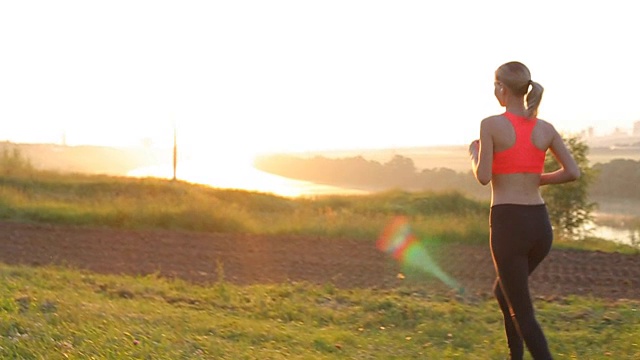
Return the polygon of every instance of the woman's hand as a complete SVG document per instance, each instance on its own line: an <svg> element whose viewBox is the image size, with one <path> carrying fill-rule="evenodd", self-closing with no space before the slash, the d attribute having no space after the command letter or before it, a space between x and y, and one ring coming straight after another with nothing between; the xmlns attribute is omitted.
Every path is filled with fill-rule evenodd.
<svg viewBox="0 0 640 360"><path fill-rule="evenodd" d="M480 144L478 139L475 140L470 143L468 151L471 157L475 160L477 160L479 149Z"/></svg>

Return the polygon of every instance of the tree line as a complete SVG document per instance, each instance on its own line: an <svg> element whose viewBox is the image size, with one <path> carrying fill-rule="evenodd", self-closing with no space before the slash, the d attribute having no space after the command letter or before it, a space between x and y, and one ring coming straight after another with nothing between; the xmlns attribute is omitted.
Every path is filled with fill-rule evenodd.
<svg viewBox="0 0 640 360"><path fill-rule="evenodd" d="M361 156L342 158L329 158L321 156L305 158L282 154L259 157L254 164L259 170L290 178L343 187L363 189L374 191L397 189L412 191L457 191L474 198L485 199L490 195L490 188L479 185L470 170L466 172L455 171L447 168L417 169L412 159L401 155L396 155L386 163L366 159ZM589 196L640 200L640 161L625 159L614 159L609 162L594 164L591 168L593 173L588 192Z"/></svg>
<svg viewBox="0 0 640 360"><path fill-rule="evenodd" d="M421 170L417 169L412 159L401 155L395 155L392 159L385 163L366 159L361 156L342 158L327 158L323 156L317 156L310 158L302 158L290 155L281 155L262 156L256 159L255 166L260 170L289 178L342 187L379 191L394 189L399 189L411 191L457 191L473 197L484 199L489 195L489 189L478 184L470 171L465 173L445 168L425 169Z"/></svg>
<svg viewBox="0 0 640 360"><path fill-rule="evenodd" d="M590 195L597 197L608 197L621 198L640 201L640 161L625 159L614 159L607 163L599 163L594 165L593 168L597 175L596 179L590 188Z"/></svg>
<svg viewBox="0 0 640 360"><path fill-rule="evenodd" d="M358 188L373 191L396 189L408 191L452 191L481 200L488 200L490 195L490 187L479 185L471 171L459 172L445 168L418 170L411 158L397 155L385 163L365 159L361 156L347 158L331 159L321 156L310 158L301 158L289 155L274 155L258 158L255 163L256 167L264 171L291 178L343 187ZM590 200L596 197L612 199L640 200L640 161L625 159L617 159L604 164L600 163L590 166L587 158L588 146L575 136L565 139L583 175L578 181L560 185L543 187L542 192L549 209L553 227L565 238L582 238L584 234L584 226L592 220L592 211L598 206ZM545 161L545 171L554 171L559 166L551 155L547 154Z"/></svg>

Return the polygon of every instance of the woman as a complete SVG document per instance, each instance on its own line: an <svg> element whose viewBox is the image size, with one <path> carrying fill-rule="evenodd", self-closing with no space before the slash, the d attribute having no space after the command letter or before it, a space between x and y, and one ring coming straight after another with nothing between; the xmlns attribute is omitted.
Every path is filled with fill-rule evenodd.
<svg viewBox="0 0 640 360"><path fill-rule="evenodd" d="M508 62L495 71L494 94L506 112L483 119L480 126L480 139L472 142L469 148L474 176L483 185L491 184L490 241L492 256L497 275L494 291L504 317L504 323L511 359L522 359L524 351L523 340L534 359L552 359L545 336L535 317L529 290L528 277L546 256L551 248L553 234L546 206L539 190L541 185L566 183L580 178L580 170L560 135L550 123L536 118L543 91L542 85L532 81L528 68L520 62ZM558 171L543 173L545 154L549 149L561 166Z"/></svg>

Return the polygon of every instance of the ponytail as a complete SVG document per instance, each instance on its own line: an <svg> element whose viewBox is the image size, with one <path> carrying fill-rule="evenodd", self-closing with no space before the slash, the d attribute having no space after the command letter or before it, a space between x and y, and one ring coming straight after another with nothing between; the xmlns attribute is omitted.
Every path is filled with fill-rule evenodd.
<svg viewBox="0 0 640 360"><path fill-rule="evenodd" d="M531 85L531 89L528 93L526 97L526 114L527 118L533 118L537 117L538 109L540 104L544 89L539 83L529 80L529 85Z"/></svg>

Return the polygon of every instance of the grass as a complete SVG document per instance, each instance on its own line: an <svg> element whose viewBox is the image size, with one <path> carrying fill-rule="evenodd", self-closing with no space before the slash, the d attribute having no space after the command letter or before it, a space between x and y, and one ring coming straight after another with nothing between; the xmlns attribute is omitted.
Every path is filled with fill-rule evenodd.
<svg viewBox="0 0 640 360"><path fill-rule="evenodd" d="M267 194L239 190L219 189L184 182L149 178L145 179L47 173L36 172L30 175L0 177L0 219L18 221L140 229L156 228L197 231L278 235L287 234L370 240L377 238L390 219L398 215L408 215L418 235L448 243L486 244L488 237L488 204L467 198L459 193L446 193L390 191L363 196L333 196L293 199ZM581 241L564 241L558 236L555 246L593 250L638 253L640 249L592 238Z"/></svg>
<svg viewBox="0 0 640 360"><path fill-rule="evenodd" d="M442 241L485 244L488 238L489 204L468 198L457 192L448 193L389 191L363 196L332 196L291 199L268 194L238 190L220 189L178 181L149 178L137 178L55 173L35 170L18 152L6 153L0 157L0 219L122 228L159 228L197 231L263 234L292 234L340 238L345 237L370 240L376 238L391 218L398 215L408 215L417 234ZM579 242L562 240L560 236L556 236L558 246L608 251L637 252L637 248L612 245L611 242L592 238ZM632 218L626 220L637 226L640 219Z"/></svg>
<svg viewBox="0 0 640 360"><path fill-rule="evenodd" d="M587 237L580 240L565 240L561 239L554 241L553 248L564 249L569 249L585 251L615 252L625 254L640 254L640 248L601 239L594 237Z"/></svg>
<svg viewBox="0 0 640 360"><path fill-rule="evenodd" d="M0 359L428 359L497 359L506 356L500 314L494 301L435 296L417 283L393 290L365 289L339 289L328 283L324 285L293 283L274 285L237 286L224 281L224 269L219 265L219 282L208 287L153 276L137 277L100 275L69 268L8 266L0 264ZM411 217L416 233L443 241L485 245L488 238L488 206L457 194L411 193L394 191L366 196L291 199L246 191L214 189L204 186L154 179L136 179L33 172L28 168L0 176L0 218L6 220L126 228L159 228L204 231L267 234L292 234L356 238L371 242L390 218L401 213ZM640 302L636 301L609 302L582 297L571 297L552 302L536 301L538 315L558 359L639 359ZM557 241L556 246L591 250L633 252L639 250L594 239L577 242Z"/></svg>
<svg viewBox="0 0 640 360"><path fill-rule="evenodd" d="M495 359L505 357L500 314L493 301L472 302L456 299L430 296L427 290L416 285L388 291L365 289L340 290L332 286L297 283L274 285L236 286L222 281L207 287L149 276L145 277L107 276L60 268L11 267L0 265L0 357L16 359L375 359ZM558 359L630 359L640 357L640 342L637 337L640 326L640 302L627 301L609 302L593 299L572 297L558 301L537 303L539 317Z"/></svg>
<svg viewBox="0 0 640 360"><path fill-rule="evenodd" d="M219 189L177 181L76 175L40 174L32 177L0 177L0 218L10 220L113 227L118 228L158 228L216 232L235 232L261 234L290 234L371 239L376 237L390 218L399 214L411 215L415 220L416 229L428 230L430 235L452 241L480 241L487 236L486 221L488 214L485 206L456 193L442 194L425 193L411 194L399 190L367 196L307 198L293 199L246 191ZM462 218L465 226L458 226Z"/></svg>

